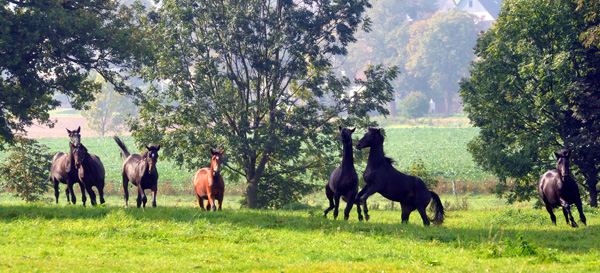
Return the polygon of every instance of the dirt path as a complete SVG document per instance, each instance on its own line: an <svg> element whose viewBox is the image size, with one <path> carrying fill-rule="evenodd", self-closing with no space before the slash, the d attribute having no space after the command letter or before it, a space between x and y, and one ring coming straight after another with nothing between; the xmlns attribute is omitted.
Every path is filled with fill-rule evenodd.
<svg viewBox="0 0 600 273"><path fill-rule="evenodd" d="M66 129L73 130L80 126L81 126L81 135L83 138L88 137L95 137L100 136L100 134L91 130L87 125L85 118L81 117L51 117L50 119L56 122L53 129L48 127L48 126L36 124L26 128L27 133L27 137L32 138L64 137L67 137ZM129 135L129 132L119 132L118 135ZM104 134L106 136L110 136L114 135L114 132L109 132Z"/></svg>

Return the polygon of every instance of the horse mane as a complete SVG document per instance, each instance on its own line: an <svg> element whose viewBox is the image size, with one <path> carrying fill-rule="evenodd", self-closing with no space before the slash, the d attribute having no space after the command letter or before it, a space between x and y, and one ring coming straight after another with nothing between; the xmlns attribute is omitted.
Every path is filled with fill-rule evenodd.
<svg viewBox="0 0 600 273"><path fill-rule="evenodd" d="M396 162L394 159L384 156L384 157L386 161L387 162L391 165Z"/></svg>

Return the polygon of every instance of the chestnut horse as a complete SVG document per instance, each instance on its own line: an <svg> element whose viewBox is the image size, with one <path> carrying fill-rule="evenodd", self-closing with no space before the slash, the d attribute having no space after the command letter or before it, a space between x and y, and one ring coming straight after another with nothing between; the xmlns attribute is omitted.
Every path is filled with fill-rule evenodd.
<svg viewBox="0 0 600 273"><path fill-rule="evenodd" d="M561 206L567 223L568 225L570 219L572 227L578 227L571 213L570 206L571 204L575 204L579 212L580 219L583 224L586 225L586 219L583 213L581 200L578 186L574 178L571 176L569 168L569 161L570 151L565 149L555 154L557 161L558 170L556 169L548 171L541 176L538 186L538 192L544 203L554 225L556 225L556 218L553 212L553 208Z"/></svg>
<svg viewBox="0 0 600 273"><path fill-rule="evenodd" d="M402 173L395 169L392 165L392 159L385 157L383 147L384 137L379 129L369 128L367 133L359 141L355 147L359 150L370 146L369 155L366 168L363 174L366 185L357 195L358 201L364 204L365 217L368 221L368 212L366 201L369 196L377 192L386 198L393 201L400 202L402 211L402 222L408 222L410 213L416 209L420 214L424 225L427 226L431 223L426 213L426 208L432 199L435 207L435 217L431 220L438 224L442 224L444 217L444 208L438 195L428 189L426 185L420 178Z"/></svg>
<svg viewBox="0 0 600 273"><path fill-rule="evenodd" d="M125 145L117 136L113 136L114 140L121 149L122 155L126 158L122 167L122 173L124 196L126 207L128 207L129 192L128 191L128 182L130 182L137 187L138 196L136 200L138 209L143 204L144 209L147 202L147 198L145 192L146 189L150 189L152 193L152 206L156 208L156 201L158 174L156 166L160 145L151 144L150 146L146 146L147 150L141 154L130 154Z"/></svg>
<svg viewBox="0 0 600 273"><path fill-rule="evenodd" d="M222 156L224 152L224 148L219 151L210 150L212 156L210 168L206 167L198 170L193 177L193 184L196 197L199 205L202 210L204 210L204 200L208 200L206 209L212 208L212 211L216 211L217 207L214 200L218 200L218 210L221 210L225 186L223 178L220 173L220 168L222 161Z"/></svg>
<svg viewBox="0 0 600 273"><path fill-rule="evenodd" d="M59 183L66 184L65 194L69 203L76 204L76 198L73 189L73 183L79 183L82 194L82 202L85 207L86 200L85 189L78 176L78 172L75 166L72 150L71 148L69 153L57 152L53 158L50 170L50 175L49 180L53 183L56 201L57 205L59 198ZM75 130L66 129L70 139L70 144L75 145L79 144L81 140L80 131L80 126Z"/></svg>
<svg viewBox="0 0 600 273"><path fill-rule="evenodd" d="M75 166L78 171L79 180L83 183L90 197L91 203L94 207L96 204L96 196L92 188L94 186L98 191L101 204L105 203L103 190L105 183L105 169L99 157L93 154L89 154L87 149L83 144L79 143L76 145L70 142L70 146L74 159Z"/></svg>
<svg viewBox="0 0 600 273"><path fill-rule="evenodd" d="M359 221L363 220L359 203L355 202L355 198L358 191L359 180L354 165L352 138L352 133L356 130L354 129L342 128L340 125L339 131L343 146L343 153L341 165L333 171L326 185L326 195L329 201L329 206L324 212L324 217L326 217L328 212L334 209L334 219L337 219L340 201L340 197L347 203L344 212L344 219L348 220L352 206L356 203Z"/></svg>

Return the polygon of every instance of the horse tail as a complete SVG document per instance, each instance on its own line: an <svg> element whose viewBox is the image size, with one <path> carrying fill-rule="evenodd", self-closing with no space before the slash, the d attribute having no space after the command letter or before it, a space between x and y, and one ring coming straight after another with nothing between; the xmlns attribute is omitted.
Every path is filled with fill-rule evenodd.
<svg viewBox="0 0 600 273"><path fill-rule="evenodd" d="M125 158L127 158L130 154L127 149L127 148L123 142L121 141L119 137L115 135L113 138L119 147L120 147L122 156Z"/></svg>
<svg viewBox="0 0 600 273"><path fill-rule="evenodd" d="M439 197L435 192L431 191L430 192L433 200L432 205L432 209L436 210L435 211L435 215L433 219L432 220L434 223L439 225L443 223L444 217L444 209L441 201Z"/></svg>

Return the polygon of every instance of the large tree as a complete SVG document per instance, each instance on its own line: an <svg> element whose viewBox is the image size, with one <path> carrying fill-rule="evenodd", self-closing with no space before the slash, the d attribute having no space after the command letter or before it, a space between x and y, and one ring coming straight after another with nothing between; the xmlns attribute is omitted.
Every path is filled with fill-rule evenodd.
<svg viewBox="0 0 600 273"><path fill-rule="evenodd" d="M370 126L367 112L375 110L386 115L383 105L390 100L393 92L390 82L396 75L396 69L384 69L380 66L368 67L366 80L356 82L361 88L351 93L346 92L351 83L349 79L336 77L332 71L332 55L346 55L348 44L355 41L354 33L366 22L362 15L369 4L366 0L315 1L309 0L246 0L204 1L168 0L155 11L140 19L145 25L145 36L153 42L153 55L147 58L155 62L138 71L143 78L156 83L140 101L139 121L132 126L137 143L160 142L166 155L190 169L206 166L211 148L223 145L229 175L236 174L246 180L246 203L249 208L277 206L296 199L313 187L308 180L316 177L335 162L338 148L335 136L338 125L351 126Z"/></svg>
<svg viewBox="0 0 600 273"><path fill-rule="evenodd" d="M539 176L545 171L556 167L552 153L564 147L572 150L573 171L590 195L590 206L597 206L597 186L600 163L600 88L599 80L600 54L599 48L586 48L579 38L587 28L583 15L576 11L576 4L569 0L548 1L544 0L511 0L504 3L499 17L491 29L480 37L475 48L478 59L471 68L471 77L461 83L461 93L466 111L475 126L481 128L479 135L470 143L468 149L483 168L496 174L504 181L512 177L515 182L511 187L513 197L528 198L535 195L535 190Z"/></svg>
<svg viewBox="0 0 600 273"><path fill-rule="evenodd" d="M41 123L50 124L48 111L57 107L60 103L52 97L55 92L64 94L70 97L72 106L79 109L87 102L93 100L93 95L101 87L88 79L88 71L95 70L121 90L128 90L122 82L119 71L115 65L121 66L129 63L136 41L141 41L130 23L129 8L119 8L117 1L110 0L65 1L47 0L0 0L0 77L0 150L7 143L13 143L14 133L24 131L25 126L30 125L36 120Z"/></svg>

